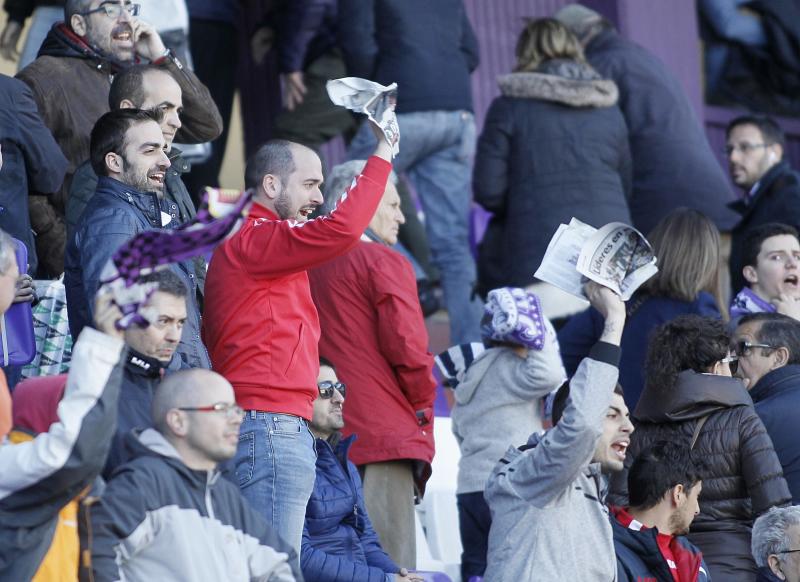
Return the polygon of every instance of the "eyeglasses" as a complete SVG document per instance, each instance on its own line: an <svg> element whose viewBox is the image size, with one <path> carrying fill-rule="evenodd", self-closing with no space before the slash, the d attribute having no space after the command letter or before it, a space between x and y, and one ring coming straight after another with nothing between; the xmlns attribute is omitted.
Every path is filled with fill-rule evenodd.
<svg viewBox="0 0 800 582"><path fill-rule="evenodd" d="M776 554L780 554L791 553L800 552L800 549L791 549L793 550L788 550L775 552Z"/></svg>
<svg viewBox="0 0 800 582"><path fill-rule="evenodd" d="M723 153L727 156L729 156L738 150L740 152L744 155L747 155L757 149L764 147L767 147L771 144L762 143L752 144L747 142L735 145L728 145L723 148Z"/></svg>
<svg viewBox="0 0 800 582"><path fill-rule="evenodd" d="M731 374L735 374L738 369L738 361L739 357L736 355L730 355L719 361L722 363L728 363Z"/></svg>
<svg viewBox="0 0 800 582"><path fill-rule="evenodd" d="M333 397L334 389L338 391L344 399L346 387L344 383L338 382L326 381L322 381L317 384L319 392L321 398L325 399L329 399Z"/></svg>
<svg viewBox="0 0 800 582"><path fill-rule="evenodd" d="M178 410L189 412L221 412L225 414L226 418L230 420L237 419L243 420L245 415L245 410L240 406L236 404L224 403L216 403L208 406L196 407L177 407Z"/></svg>
<svg viewBox="0 0 800 582"><path fill-rule="evenodd" d="M746 340L740 340L734 344L733 350L737 356L741 357L745 357L750 355L753 348L776 349L776 347L768 344L758 343L752 343Z"/></svg>
<svg viewBox="0 0 800 582"><path fill-rule="evenodd" d="M83 16L87 16L95 13L104 12L109 18L116 19L121 15L123 9L131 16L138 16L141 7L140 4L125 4L108 2L100 5L98 8L80 13L79 14Z"/></svg>

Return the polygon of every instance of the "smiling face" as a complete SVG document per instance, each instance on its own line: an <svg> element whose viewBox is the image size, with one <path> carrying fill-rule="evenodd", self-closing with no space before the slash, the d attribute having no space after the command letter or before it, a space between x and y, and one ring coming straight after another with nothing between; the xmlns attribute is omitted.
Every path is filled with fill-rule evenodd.
<svg viewBox="0 0 800 582"><path fill-rule="evenodd" d="M143 82L142 89L145 100L137 107L141 109L158 109L163 115L161 126L162 132L168 151L171 147L176 133L182 126L180 116L183 111L182 94L180 86L168 72L156 70L157 71L149 71L143 75Z"/></svg>
<svg viewBox="0 0 800 582"><path fill-rule="evenodd" d="M736 126L731 129L727 139L729 170L733 182L742 188L748 190L774 165L780 161L782 153L781 146L776 144L769 145L765 143L762 133L756 125L745 124Z"/></svg>
<svg viewBox="0 0 800 582"><path fill-rule="evenodd" d="M762 243L756 261L756 265L748 265L743 268L743 275L756 295L768 301L778 299L781 294L785 294L791 298L800 299L800 243L794 235L784 234L766 238Z"/></svg>
<svg viewBox="0 0 800 582"><path fill-rule="evenodd" d="M599 462L604 473L620 472L624 467L627 449L630 443L630 436L634 429L630 419L630 414L622 396L615 393L604 420L603 433L596 446L592 462Z"/></svg>
<svg viewBox="0 0 800 582"><path fill-rule="evenodd" d="M405 223L405 219L400 206L400 199L397 188L388 180L384 194L374 216L370 222L369 227L379 237L387 244L394 245L397 241L399 229L400 225Z"/></svg>
<svg viewBox="0 0 800 582"><path fill-rule="evenodd" d="M323 203L323 197L320 189L323 179L322 167L319 156L312 150L303 146L293 145L292 152L295 166L295 170L283 180L276 176L268 175L264 177L264 189L273 193L273 204L276 214L283 220L295 219L299 222L306 222L317 207Z"/></svg>
<svg viewBox="0 0 800 582"><path fill-rule="evenodd" d="M135 56L134 27L137 19L124 8L116 18L109 17L103 10L83 16L79 15L73 15L70 21L72 29L90 45L98 49L103 53L123 62L132 62ZM118 5L129 6L133 4L130 0L121 1L115 0L92 0L86 13L105 5Z"/></svg>
<svg viewBox="0 0 800 582"><path fill-rule="evenodd" d="M131 125L125 135L124 150L122 155L115 153L108 153L106 161L109 176L142 192L163 192L166 170L170 167L170 162L165 152L165 141L160 127L154 120Z"/></svg>

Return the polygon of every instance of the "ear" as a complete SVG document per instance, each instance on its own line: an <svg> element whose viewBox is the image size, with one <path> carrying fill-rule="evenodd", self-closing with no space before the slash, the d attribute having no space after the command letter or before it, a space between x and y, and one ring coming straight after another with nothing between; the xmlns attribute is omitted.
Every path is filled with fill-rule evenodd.
<svg viewBox="0 0 800 582"><path fill-rule="evenodd" d="M750 285L758 283L758 279L757 272L755 267L751 265L748 265L743 268L742 273L745 279Z"/></svg>
<svg viewBox="0 0 800 582"><path fill-rule="evenodd" d="M117 174L122 173L124 167L124 163L122 157L118 154L114 152L108 152L105 157L105 161L106 167L108 171Z"/></svg>
<svg viewBox="0 0 800 582"><path fill-rule="evenodd" d="M784 152L783 147L779 144L773 144L770 148L771 151L774 152L775 158L772 162L780 162L783 158Z"/></svg>
<svg viewBox="0 0 800 582"><path fill-rule="evenodd" d="M786 580L786 577L782 571L780 565L780 561L776 555L772 554L773 555L769 555L767 562L769 568L776 577L781 580Z"/></svg>
<svg viewBox="0 0 800 582"><path fill-rule="evenodd" d="M127 99L124 99L120 102L119 107L121 109L138 109L138 107L131 101Z"/></svg>
<svg viewBox="0 0 800 582"><path fill-rule="evenodd" d="M278 197L278 196L281 191L281 180L278 176L271 174L267 174L262 178L261 187L268 199L272 200Z"/></svg>
<svg viewBox="0 0 800 582"><path fill-rule="evenodd" d="M678 507L682 506L685 501L686 497L686 493L683 484L677 484L671 489L669 494L671 499L671 503L673 507Z"/></svg>
<svg viewBox="0 0 800 582"><path fill-rule="evenodd" d="M185 436L188 424L187 420L187 416L176 409L172 409L167 412L166 423L172 432L177 436Z"/></svg>
<svg viewBox="0 0 800 582"><path fill-rule="evenodd" d="M77 14L73 14L70 19L70 27L75 34L80 37L86 37L88 27L87 26L85 17Z"/></svg>
<svg viewBox="0 0 800 582"><path fill-rule="evenodd" d="M789 357L789 349L785 347L781 347L774 350L775 357L773 369L782 367L786 365L788 361Z"/></svg>

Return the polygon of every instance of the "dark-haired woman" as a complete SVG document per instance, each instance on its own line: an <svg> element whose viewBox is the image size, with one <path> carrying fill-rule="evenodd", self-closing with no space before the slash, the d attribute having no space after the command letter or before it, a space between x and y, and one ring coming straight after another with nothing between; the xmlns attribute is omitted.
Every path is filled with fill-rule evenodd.
<svg viewBox="0 0 800 582"><path fill-rule="evenodd" d="M647 354L645 387L633 415L637 423L625 462L626 470L613 478L611 502L625 506L627 499L627 471L640 451L657 441L683 443L706 464L699 501L700 511L691 525L689 540L701 549L713 579L728 582L753 582L757 570L750 548L752 523L757 516L773 506L789 504L791 496L771 441L741 380L730 377L737 357L729 355L729 336L721 320L693 315L678 317L658 329L651 339Z"/></svg>

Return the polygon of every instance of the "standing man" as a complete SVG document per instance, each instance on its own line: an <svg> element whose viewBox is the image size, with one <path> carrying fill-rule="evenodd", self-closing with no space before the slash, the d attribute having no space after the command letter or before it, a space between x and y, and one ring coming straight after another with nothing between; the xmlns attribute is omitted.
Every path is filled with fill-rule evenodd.
<svg viewBox="0 0 800 582"><path fill-rule="evenodd" d="M405 146L394 163L397 173L407 173L419 194L425 214L425 226L433 262L439 271L450 322L450 345L479 341L483 304L473 291L477 279L475 263L469 247L469 223L472 163L476 142L470 76L479 63L478 45L462 0L339 0L338 22L340 43L350 75L371 79L382 84L398 83L397 118ZM368 128L362 125L347 152L350 159L364 159L374 143Z"/></svg>
<svg viewBox="0 0 800 582"><path fill-rule="evenodd" d="M113 76L136 61L143 59L168 70L181 85L185 107L184 126L176 139L182 143L204 142L214 138L222 131L221 118L205 87L166 47L153 27L137 18L139 5L127 0L67 0L64 9L64 22L53 27L44 42L36 60L17 74L18 78L30 86L45 124L51 131L69 163L66 177L60 191L53 197L32 193L30 205L30 215L44 272L54 276L63 272L66 237L64 214L71 180L76 168L89 158L90 132L96 121L109 110L108 95Z"/></svg>
<svg viewBox="0 0 800 582"><path fill-rule="evenodd" d="M319 319L311 296L307 271L354 248L381 200L391 168L391 147L375 125L378 147L335 211L323 218L308 220L323 199L319 188L324 176L318 155L303 145L277 140L266 143L249 160L246 169L246 186L255 190L253 208L241 229L214 251L205 286L204 337L215 369L232 383L238 401L247 411L235 460L236 474L244 495L299 554L306 506L314 484L315 462L314 439L308 428L317 394Z"/></svg>
<svg viewBox="0 0 800 582"><path fill-rule="evenodd" d="M93 169L100 177L95 194L85 210L67 247L65 283L71 332L75 337L87 323L91 314L87 298L93 296L100 282L101 275L108 262L121 245L140 232L151 229L170 229L176 227L163 196L165 177L170 163L165 151L166 146L160 125L162 116L157 112L134 109L122 109L104 114L92 130L91 157ZM185 261L168 266L182 280L188 291L187 320L178 350L181 367L210 367L208 356L200 338L200 316L197 298L197 283L193 262Z"/></svg>
<svg viewBox="0 0 800 582"><path fill-rule="evenodd" d="M783 132L773 119L763 116L742 116L731 121L726 130L726 148L731 178L745 193L743 198L730 205L742 216L732 232L732 245L730 263L731 280L733 291L738 291L744 284L742 271L743 265L744 241L748 231L754 227L768 223L777 222L788 224L796 228L800 227L800 179L784 159L785 138Z"/></svg>

